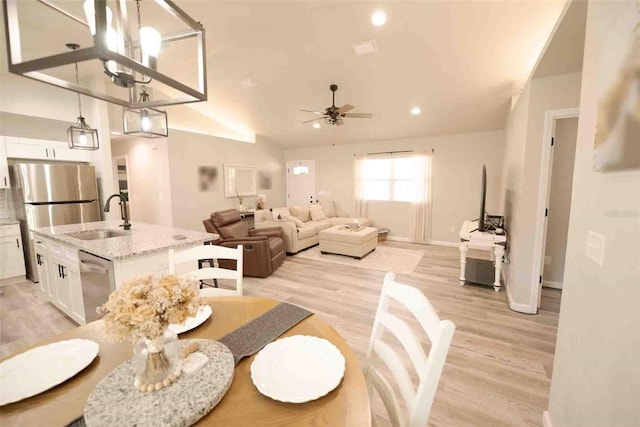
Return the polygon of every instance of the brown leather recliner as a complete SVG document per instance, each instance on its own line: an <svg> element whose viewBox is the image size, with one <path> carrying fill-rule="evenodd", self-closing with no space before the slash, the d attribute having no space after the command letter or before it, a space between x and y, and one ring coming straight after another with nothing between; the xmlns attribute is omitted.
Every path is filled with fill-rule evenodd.
<svg viewBox="0 0 640 427"><path fill-rule="evenodd" d="M278 227L255 229L249 230L248 225L241 219L239 211L234 209L211 213L211 217L202 221L207 232L214 233L221 237L212 243L233 248L243 244L244 259L243 270L245 276L260 277L267 277L283 263L286 257L285 249L282 234L282 229ZM236 261L232 260L219 260L220 268L236 269Z"/></svg>

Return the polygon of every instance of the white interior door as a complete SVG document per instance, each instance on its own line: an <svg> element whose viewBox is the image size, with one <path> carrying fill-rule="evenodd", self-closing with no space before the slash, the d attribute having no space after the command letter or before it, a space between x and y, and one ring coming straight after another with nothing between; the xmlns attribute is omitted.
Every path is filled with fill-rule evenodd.
<svg viewBox="0 0 640 427"><path fill-rule="evenodd" d="M287 162L287 206L294 206L315 203L316 199L315 164L315 160L306 160L304 161L291 161Z"/></svg>
<svg viewBox="0 0 640 427"><path fill-rule="evenodd" d="M545 213L543 225L542 244L542 255L540 258L540 278L538 286L538 294L537 307L539 308L541 304L542 288L542 278L544 277L545 257L545 250L546 246L549 209L549 204L551 189L551 181L553 170L553 160L555 144L552 142L549 152L549 158L547 175L548 173L545 201ZM555 127L556 123L554 119L553 126L552 140L555 140Z"/></svg>

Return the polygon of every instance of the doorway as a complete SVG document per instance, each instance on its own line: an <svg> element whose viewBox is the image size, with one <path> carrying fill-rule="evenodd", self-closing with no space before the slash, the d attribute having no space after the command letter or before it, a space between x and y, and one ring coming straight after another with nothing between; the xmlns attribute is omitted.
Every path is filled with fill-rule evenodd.
<svg viewBox="0 0 640 427"><path fill-rule="evenodd" d="M577 110L571 109L547 112L545 123L545 135L548 142L544 148L541 169L539 204L540 208L537 232L536 259L534 259L534 278L536 283L533 287L537 293L537 307L540 308L542 304L543 287L562 290L563 282L567 238L571 200L578 123Z"/></svg>
<svg viewBox="0 0 640 427"><path fill-rule="evenodd" d="M287 206L292 206L310 204L315 203L317 199L316 194L315 167L315 160L304 160L302 161L291 161L287 162Z"/></svg>
<svg viewBox="0 0 640 427"><path fill-rule="evenodd" d="M112 158L113 169L114 185L120 195L127 200L128 217L131 219L131 201L129 192L130 188L129 172L128 167L128 160L126 155L124 156L118 156Z"/></svg>

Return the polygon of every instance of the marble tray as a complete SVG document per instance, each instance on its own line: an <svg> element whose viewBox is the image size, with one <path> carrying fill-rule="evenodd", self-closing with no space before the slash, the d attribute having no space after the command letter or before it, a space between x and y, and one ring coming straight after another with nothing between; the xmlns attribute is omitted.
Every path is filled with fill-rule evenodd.
<svg viewBox="0 0 640 427"><path fill-rule="evenodd" d="M200 347L199 351L209 357L209 361L197 371L190 374L183 373L175 383L158 391L143 393L134 388L134 366L132 358L125 362L100 381L87 400L84 413L85 422L88 427L117 426L168 426L183 427L192 425L209 412L221 401L232 383L234 367L234 358L230 350L223 344L212 340L195 339L178 341L183 349L191 341L199 342Z"/></svg>

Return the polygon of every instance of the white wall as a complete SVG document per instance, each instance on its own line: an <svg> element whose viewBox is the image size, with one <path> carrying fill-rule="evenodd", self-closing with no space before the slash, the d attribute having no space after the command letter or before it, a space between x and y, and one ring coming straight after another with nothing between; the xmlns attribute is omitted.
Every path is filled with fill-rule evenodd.
<svg viewBox="0 0 640 427"><path fill-rule="evenodd" d="M0 134L10 136L67 141L67 128L75 122L78 115L76 94L72 92L30 79L8 73L6 55L0 55L0 76L2 83L0 94ZM111 165L111 153L109 123L106 103L83 95L82 100L83 114L89 124L99 131L100 150L90 152L90 162L95 167L99 193L103 199L114 192ZM94 88L99 84L104 84L100 78L96 81L86 83ZM102 214L109 219L116 219L115 214Z"/></svg>
<svg viewBox="0 0 640 427"><path fill-rule="evenodd" d="M535 312L536 301L532 299L531 286L537 286L533 279L535 228L538 206L539 182L543 144L551 142L543 140L545 112L549 110L570 108L579 106L581 72L534 79L528 82L507 120L506 130L506 160L504 164L502 197L506 226L509 235L510 261L504 268L510 307L519 311Z"/></svg>
<svg viewBox="0 0 640 427"><path fill-rule="evenodd" d="M112 156L127 156L128 177L131 220L141 222L169 226L173 225L170 178L171 174L169 163L168 142L166 138L153 139L125 137L112 144ZM112 210L116 210L114 200Z"/></svg>
<svg viewBox="0 0 640 427"><path fill-rule="evenodd" d="M552 171L549 200L549 210L545 250L544 255L550 259L549 265L545 263L543 277L544 283L551 282L550 285L557 287L562 285L564 270L570 208L576 145L578 124L578 118L564 118L556 121L553 156Z"/></svg>
<svg viewBox="0 0 640 427"><path fill-rule="evenodd" d="M458 242L459 229L464 220L478 218L479 211L482 165L486 163L488 180L487 209L488 213L497 213L504 146L504 131L493 131L476 133L372 142L347 145L286 149L284 153L285 160L315 160L317 190L330 193L326 197L334 199L341 210L351 213L353 204L354 172L354 156L374 152L412 150L432 153L432 241ZM390 228L390 237L409 238L409 206L403 203L369 202L368 215L376 225Z"/></svg>
<svg viewBox="0 0 640 427"><path fill-rule="evenodd" d="M563 291L549 405L553 426L640 426L640 238L640 170L613 172L595 172L592 168L597 105L605 85L613 81L627 52L634 33L638 42L638 2L610 2L590 1L588 11L579 124ZM603 264L599 265L585 256L585 240L589 229L605 237ZM636 91L640 82L635 73ZM624 95L633 95L628 87Z"/></svg>
<svg viewBox="0 0 640 427"><path fill-rule="evenodd" d="M283 152L280 146L261 137L254 143L241 142L217 137L175 130L171 129L169 136L168 158L171 177L171 199L173 226L195 230L203 230L202 220L210 216L212 212L238 207L238 199L224 197L224 171L223 167L224 163L253 166L272 175L272 189L258 189L258 193L267 195L267 207L285 206L285 183ZM200 192L198 185L198 166L215 166L218 170L218 178L214 191ZM244 202L250 207L255 206L255 200L249 199Z"/></svg>

